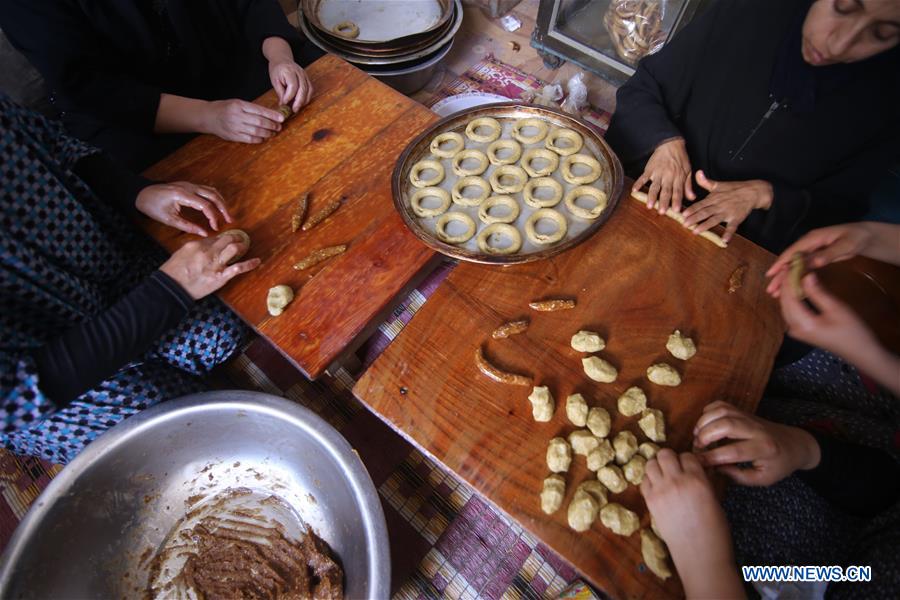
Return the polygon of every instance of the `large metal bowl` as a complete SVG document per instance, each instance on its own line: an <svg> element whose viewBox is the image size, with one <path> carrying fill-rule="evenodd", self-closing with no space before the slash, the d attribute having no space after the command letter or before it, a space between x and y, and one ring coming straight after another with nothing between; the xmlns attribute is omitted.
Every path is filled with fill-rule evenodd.
<svg viewBox="0 0 900 600"><path fill-rule="evenodd" d="M280 497L328 543L345 570L345 595L349 598L387 598L389 593L390 563L387 531L379 498L365 467L346 440L320 417L293 402L265 394L249 392L213 392L165 402L121 423L92 443L52 481L23 520L0 560L0 598L105 598L142 597L148 582L148 563L198 494L211 495L241 486Z"/></svg>

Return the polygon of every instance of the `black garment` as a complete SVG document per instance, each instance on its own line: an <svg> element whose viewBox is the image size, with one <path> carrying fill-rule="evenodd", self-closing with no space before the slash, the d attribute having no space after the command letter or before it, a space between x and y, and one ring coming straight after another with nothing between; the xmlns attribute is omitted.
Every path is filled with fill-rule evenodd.
<svg viewBox="0 0 900 600"><path fill-rule="evenodd" d="M895 49L859 63L815 68L797 60L791 37L799 35L808 0L717 0L707 11L684 28L662 51L643 60L632 78L617 93L617 107L606 137L631 175L639 175L654 149L664 140L684 136L693 170L702 169L714 180L765 180L772 183L776 195L769 211L754 210L737 231L776 253L810 229L859 219L867 210L867 199L880 174L900 152L900 50ZM699 197L706 195L694 184Z"/></svg>
<svg viewBox="0 0 900 600"><path fill-rule="evenodd" d="M132 0L5 0L0 3L0 25L15 47L24 53L44 77L69 133L104 149L124 163L141 170L190 138L184 135L154 135L153 130L161 92L205 100L235 98L254 99L271 87L266 61L261 52L263 39L280 36L291 44L296 61L303 66L321 54L302 39L288 21L276 0L156 0L152 2Z"/></svg>

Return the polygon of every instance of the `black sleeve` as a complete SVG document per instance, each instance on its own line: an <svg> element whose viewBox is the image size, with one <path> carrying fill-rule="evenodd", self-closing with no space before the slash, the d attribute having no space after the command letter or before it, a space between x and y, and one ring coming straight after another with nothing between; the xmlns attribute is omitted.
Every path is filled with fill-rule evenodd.
<svg viewBox="0 0 900 600"><path fill-rule="evenodd" d="M60 408L109 377L126 364L138 358L164 333L176 325L187 313L194 301L183 288L162 272L156 271L137 287L99 315L74 327L56 339L50 341L33 354L38 372L41 391Z"/></svg>
<svg viewBox="0 0 900 600"><path fill-rule="evenodd" d="M154 182L125 168L104 153L97 153L80 159L74 166L73 173L81 179L100 199L109 204L120 208L123 212L127 212L134 208L135 201L139 192Z"/></svg>
<svg viewBox="0 0 900 600"><path fill-rule="evenodd" d="M252 46L260 51L264 40L269 37L281 37L294 48L302 39L297 30L292 27L277 0L237 0L239 12L243 17L245 35Z"/></svg>
<svg viewBox="0 0 900 600"><path fill-rule="evenodd" d="M851 514L862 516L872 516L900 501L900 464L887 453L877 449L853 444L811 431L819 444L821 455L820 463L815 469L797 472L798 477L807 483L821 496L837 507Z"/></svg>

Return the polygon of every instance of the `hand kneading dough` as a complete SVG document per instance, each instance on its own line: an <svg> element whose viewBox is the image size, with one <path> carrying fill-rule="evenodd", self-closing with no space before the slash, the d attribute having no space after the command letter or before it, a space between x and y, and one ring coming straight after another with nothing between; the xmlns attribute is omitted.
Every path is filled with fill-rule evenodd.
<svg viewBox="0 0 900 600"><path fill-rule="evenodd" d="M682 360L688 360L696 354L696 346L691 338L683 336L679 330L675 330L668 338L666 346L667 350L675 357Z"/></svg>
<svg viewBox="0 0 900 600"><path fill-rule="evenodd" d="M608 465L599 469L597 473L597 479L607 487L612 493L620 493L624 491L628 485L620 468L614 465Z"/></svg>
<svg viewBox="0 0 900 600"><path fill-rule="evenodd" d="M636 436L629 431L620 431L615 437L612 442L615 453L616 462L620 465L623 465L631 459L637 451L638 445Z"/></svg>
<svg viewBox="0 0 900 600"><path fill-rule="evenodd" d="M589 470L596 471L610 463L615 458L615 452L612 446L608 440L605 439L600 441L599 445L587 454L587 466Z"/></svg>
<svg viewBox="0 0 900 600"><path fill-rule="evenodd" d="M655 457L658 452L659 452L660 448L658 445L651 442L644 442L639 445L638 449L638 453L642 456L648 461Z"/></svg>
<svg viewBox="0 0 900 600"><path fill-rule="evenodd" d="M627 481L635 485L639 485L643 478L645 471L646 460L643 456L636 454L623 466L622 470Z"/></svg>
<svg viewBox="0 0 900 600"><path fill-rule="evenodd" d="M563 477L559 475L551 475L544 480L541 495L540 493L542 511L547 514L551 514L557 511L560 507L564 498L565 492L565 481Z"/></svg>
<svg viewBox="0 0 900 600"><path fill-rule="evenodd" d="M601 336L594 332L586 331L582 330L573 335L571 339L571 347L577 351L582 352L597 352L605 349L605 342Z"/></svg>
<svg viewBox="0 0 900 600"><path fill-rule="evenodd" d="M577 487L577 491L582 491L591 494L597 501L600 508L608 504L607 491L605 487L602 483L594 479L591 479L584 481Z"/></svg>
<svg viewBox="0 0 900 600"><path fill-rule="evenodd" d="M599 446L600 440L588 431L583 429L581 430L577 430L569 434L568 439L571 446L575 454L586 455Z"/></svg>
<svg viewBox="0 0 900 600"><path fill-rule="evenodd" d="M550 439L546 455L547 464L551 472L558 473L562 473L567 471L572 461L572 449L564 438L558 437Z"/></svg>
<svg viewBox="0 0 900 600"><path fill-rule="evenodd" d="M532 411L534 420L538 422L547 422L551 420L554 410L554 400L547 386L535 386L528 398L532 405Z"/></svg>
<svg viewBox="0 0 900 600"><path fill-rule="evenodd" d="M639 529L639 519L635 513L616 503L609 503L601 509L600 514L601 521L603 525L618 535L629 536Z"/></svg>
<svg viewBox="0 0 900 600"><path fill-rule="evenodd" d="M615 381L618 373L615 367L606 361L596 356L592 356L582 359L584 370L588 377L595 381L603 383L611 383Z"/></svg>
<svg viewBox="0 0 900 600"><path fill-rule="evenodd" d="M569 526L574 530L580 532L587 531L596 519L600 506L596 498L591 494L578 488L575 493L572 500L569 504L567 517Z"/></svg>
<svg viewBox="0 0 900 600"><path fill-rule="evenodd" d="M665 386L678 386L681 382L681 377L675 369L666 363L659 363L650 366L647 370L647 376L650 381L658 385Z"/></svg>
<svg viewBox="0 0 900 600"><path fill-rule="evenodd" d="M619 413L627 417L631 417L640 414L646 407L647 399L645 394L641 388L636 386L632 386L625 391L617 400L617 405Z"/></svg>
<svg viewBox="0 0 900 600"><path fill-rule="evenodd" d="M580 393L569 395L566 402L566 411L567 417L571 423L579 427L583 427L587 424L588 408L586 402Z"/></svg>
<svg viewBox="0 0 900 600"><path fill-rule="evenodd" d="M601 407L592 407L589 412L586 423L592 434L600 438L604 438L609 435L611 424L611 418L607 410Z"/></svg>
<svg viewBox="0 0 900 600"><path fill-rule="evenodd" d="M666 442L665 426L663 414L659 409L646 409L638 423L641 429L648 438L655 442Z"/></svg>
<svg viewBox="0 0 900 600"><path fill-rule="evenodd" d="M641 537L641 550L643 559L648 569L661 579L664 580L671 577L672 573L667 564L668 553L665 545L659 537L651 531L642 528L640 533Z"/></svg>

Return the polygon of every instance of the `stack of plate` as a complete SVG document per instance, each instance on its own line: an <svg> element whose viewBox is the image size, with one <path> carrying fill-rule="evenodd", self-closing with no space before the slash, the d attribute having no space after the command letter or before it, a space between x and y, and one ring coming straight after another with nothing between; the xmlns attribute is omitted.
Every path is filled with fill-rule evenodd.
<svg viewBox="0 0 900 600"><path fill-rule="evenodd" d="M428 81L450 49L463 17L461 0L299 0L299 16L300 26L306 37L324 51L342 58L404 93L410 94L422 88Z"/></svg>

